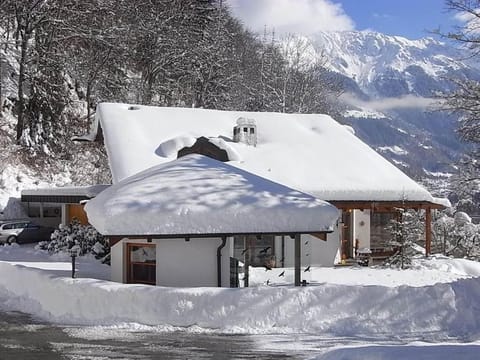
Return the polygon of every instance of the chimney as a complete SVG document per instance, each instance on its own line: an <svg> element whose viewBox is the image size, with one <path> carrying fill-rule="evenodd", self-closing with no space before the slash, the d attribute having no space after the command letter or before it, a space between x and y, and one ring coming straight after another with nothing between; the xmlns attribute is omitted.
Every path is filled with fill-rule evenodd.
<svg viewBox="0 0 480 360"><path fill-rule="evenodd" d="M233 130L233 142L239 142L247 144L247 145L256 146L257 142L257 128L254 120L241 117L237 120L237 124Z"/></svg>

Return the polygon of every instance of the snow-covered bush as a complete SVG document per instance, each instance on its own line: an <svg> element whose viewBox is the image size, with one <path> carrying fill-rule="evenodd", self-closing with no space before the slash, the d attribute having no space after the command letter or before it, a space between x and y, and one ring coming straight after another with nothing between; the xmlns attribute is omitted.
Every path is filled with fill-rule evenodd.
<svg viewBox="0 0 480 360"><path fill-rule="evenodd" d="M58 229L53 232L51 236L51 241L46 241L38 243L38 247L51 253L56 253L69 250L74 246L79 249L78 255L80 256L88 254L93 254L98 259L103 259L108 262L110 250L107 239L95 230L95 228L90 225L83 225L78 220L74 219L68 226L60 225Z"/></svg>
<svg viewBox="0 0 480 360"><path fill-rule="evenodd" d="M444 255L456 257L467 258L473 260L480 260L480 226L472 223L471 219L466 213L458 211L453 217L444 214L433 223L433 230L436 246Z"/></svg>

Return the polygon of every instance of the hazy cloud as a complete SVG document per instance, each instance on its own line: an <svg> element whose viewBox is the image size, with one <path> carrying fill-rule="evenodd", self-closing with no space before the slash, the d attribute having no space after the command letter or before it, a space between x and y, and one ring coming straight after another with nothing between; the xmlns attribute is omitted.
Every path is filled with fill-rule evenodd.
<svg viewBox="0 0 480 360"><path fill-rule="evenodd" d="M393 16L389 14L383 13L373 13L372 16L377 19L379 19L388 20L393 18Z"/></svg>
<svg viewBox="0 0 480 360"><path fill-rule="evenodd" d="M355 27L353 20L345 13L341 5L328 0L227 0L226 2L232 10L234 15L242 20L245 25L251 29L261 33L266 25L268 29L275 29L275 33L284 33L311 34L320 31L330 31L353 30Z"/></svg>
<svg viewBox="0 0 480 360"><path fill-rule="evenodd" d="M384 111L396 109L414 108L419 109L426 109L430 108L435 105L439 101L436 99L429 98L414 96L416 95L406 95L401 97L393 98L389 98L379 99L368 101L361 100L350 94L344 94L341 96L341 100L350 105L358 107L363 109L367 109L379 111Z"/></svg>

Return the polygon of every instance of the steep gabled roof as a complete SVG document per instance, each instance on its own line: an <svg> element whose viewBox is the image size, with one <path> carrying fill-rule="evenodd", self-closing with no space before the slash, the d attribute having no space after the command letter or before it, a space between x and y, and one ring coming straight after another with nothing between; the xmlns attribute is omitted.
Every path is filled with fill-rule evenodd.
<svg viewBox="0 0 480 360"><path fill-rule="evenodd" d="M116 183L88 202L85 207L90 223L103 235L120 235L133 236L150 235L173 236L219 235L277 233L289 234L331 231L339 215L338 210L333 206L312 196L273 182L227 164L201 155L191 154L168 163L158 165Z"/></svg>
<svg viewBox="0 0 480 360"><path fill-rule="evenodd" d="M260 113L180 108L168 108L106 103L97 107L97 119L102 126L114 183L155 165L167 162L177 158L178 150L193 145L197 138L204 136L231 155L229 164L328 201L415 201L438 203L429 192L355 136L350 130L326 115L300 114ZM233 128L240 117L256 120L258 140L256 147L233 142Z"/></svg>

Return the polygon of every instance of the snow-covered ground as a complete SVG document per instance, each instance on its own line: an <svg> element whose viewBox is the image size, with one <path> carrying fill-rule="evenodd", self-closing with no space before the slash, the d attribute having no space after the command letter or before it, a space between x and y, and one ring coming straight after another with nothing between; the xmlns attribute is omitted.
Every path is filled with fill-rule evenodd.
<svg viewBox="0 0 480 360"><path fill-rule="evenodd" d="M77 258L77 279L71 279L70 258L66 255L51 256L30 246L0 246L0 309L22 311L51 322L65 324L151 328L155 331L178 331L237 334L283 334L295 336L326 336L356 339L351 347L342 346L322 355L317 359L364 359L380 353L379 358L405 359L418 354L420 359L446 359L458 353L461 359L474 359L480 347L480 263L460 259L434 258L417 260L413 269L404 271L378 268L345 267L337 268L316 268L302 275L308 278L311 286L296 288L287 284L293 275L293 269L252 269L250 274L253 287L240 289L198 288L170 288L109 283L109 266L100 264L92 258ZM382 347L386 340L392 343ZM284 276L278 276L285 270Z"/></svg>

